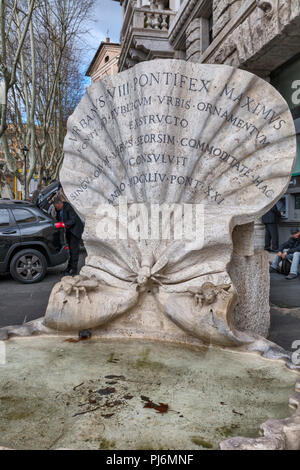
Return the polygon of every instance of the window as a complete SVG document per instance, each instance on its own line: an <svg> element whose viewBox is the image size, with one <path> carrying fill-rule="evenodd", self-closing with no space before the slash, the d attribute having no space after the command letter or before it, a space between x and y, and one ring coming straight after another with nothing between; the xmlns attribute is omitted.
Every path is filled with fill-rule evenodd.
<svg viewBox="0 0 300 470"><path fill-rule="evenodd" d="M15 218L17 223L19 224L26 223L31 223L36 221L36 219L34 215L29 211L24 209L14 209L13 212Z"/></svg>
<svg viewBox="0 0 300 470"><path fill-rule="evenodd" d="M0 228L5 227L10 225L10 222L9 213L7 209L0 209Z"/></svg>
<svg viewBox="0 0 300 470"><path fill-rule="evenodd" d="M106 64L109 60L109 56L106 56L105 58L105 62Z"/></svg>

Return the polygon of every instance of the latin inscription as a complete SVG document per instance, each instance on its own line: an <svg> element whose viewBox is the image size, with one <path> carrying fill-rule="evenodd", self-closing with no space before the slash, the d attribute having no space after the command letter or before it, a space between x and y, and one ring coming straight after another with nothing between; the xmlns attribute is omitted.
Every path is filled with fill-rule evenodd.
<svg viewBox="0 0 300 470"><path fill-rule="evenodd" d="M253 96L240 92L236 86L225 83L221 87L205 77L191 77L180 73L168 72L139 73L131 79L114 87L107 86L104 79L99 96L90 101L85 113L69 129L67 138L73 145L74 153L88 159L89 149L100 148L93 166L93 173L82 178L77 187L69 196L72 202L78 200L98 181L102 179L113 181L113 176L122 165L126 170L126 179L112 184L112 188L105 196L108 202L114 204L126 189L143 185L156 184L183 187L202 194L207 200L221 206L226 199L226 195L219 193L217 186L218 177L228 170L232 176L241 180L247 179L249 185L253 185L256 191L269 199L274 195L273 189L264 179L256 168L240 160L238 154L232 155L221 143L204 141L203 136L195 134L195 119L199 124L199 129L206 119L213 119L216 127L225 129L228 136L238 134L239 138L254 142L257 149L263 149L271 143L267 134L279 132L285 127L286 121L279 112L266 102L256 100ZM197 179L195 169L206 161L214 163L213 170L215 174L211 184L204 179ZM125 135L131 136L127 140L107 138L111 151L105 155L101 149L101 143L110 135L118 135L117 128L126 129ZM166 89L166 93L156 93L157 87Z"/></svg>

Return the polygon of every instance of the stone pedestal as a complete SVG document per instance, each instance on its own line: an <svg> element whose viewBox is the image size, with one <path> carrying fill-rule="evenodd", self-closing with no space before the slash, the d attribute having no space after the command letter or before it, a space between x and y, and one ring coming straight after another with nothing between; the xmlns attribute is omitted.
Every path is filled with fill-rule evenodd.
<svg viewBox="0 0 300 470"><path fill-rule="evenodd" d="M269 292L269 262L268 253L261 249L257 249L261 244L261 238L256 235L262 231L256 228L261 226L256 222L235 227L232 235L233 239L233 255L229 266L228 271L237 291L237 303L234 310L232 319L235 327L239 330L244 331L249 331L267 337L270 323Z"/></svg>
<svg viewBox="0 0 300 470"><path fill-rule="evenodd" d="M253 332L262 336L267 337L269 332L270 320L269 293L269 261L267 252L262 251L255 251L253 255L247 256L234 255L230 264L229 271L231 278L237 290L238 296L238 301L233 313L233 323L238 330L245 331L245 330Z"/></svg>

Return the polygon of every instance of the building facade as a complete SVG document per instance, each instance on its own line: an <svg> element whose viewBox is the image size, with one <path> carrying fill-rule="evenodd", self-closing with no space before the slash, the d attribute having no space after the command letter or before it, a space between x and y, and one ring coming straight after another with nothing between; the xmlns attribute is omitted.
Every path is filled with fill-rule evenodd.
<svg viewBox="0 0 300 470"><path fill-rule="evenodd" d="M142 61L157 58L176 58L201 63L226 64L247 70L269 81L286 99L291 109L295 121L298 143L298 155L288 192L280 202L284 215L280 223L280 237L281 241L287 238L291 226L300 225L300 0L126 0L115 0L121 4L123 12L123 24L120 37L122 48L119 61L119 71L125 70ZM263 243L263 229L261 229L259 239L258 245Z"/></svg>
<svg viewBox="0 0 300 470"><path fill-rule="evenodd" d="M92 82L96 82L106 76L114 75L114 74L118 73L118 64L120 56L121 48L120 43L111 43L109 38L106 38L106 42L101 42L101 43L86 73L86 76L91 77Z"/></svg>

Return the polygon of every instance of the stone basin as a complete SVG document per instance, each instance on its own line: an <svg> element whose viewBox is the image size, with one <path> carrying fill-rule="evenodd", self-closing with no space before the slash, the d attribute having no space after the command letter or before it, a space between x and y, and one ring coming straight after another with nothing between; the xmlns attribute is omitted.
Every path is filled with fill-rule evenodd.
<svg viewBox="0 0 300 470"><path fill-rule="evenodd" d="M291 416L292 411L287 404L294 389L298 374L286 368L283 362L265 359L254 353L243 353L217 348L191 347L148 341L94 338L79 342L70 342L70 337L59 336L13 338L6 342L6 365L0 366L0 445L8 448L21 449L164 449L218 449L221 441L237 436L258 437L260 424L271 418L279 419ZM150 407L162 404L169 406L162 406L157 409Z"/></svg>

